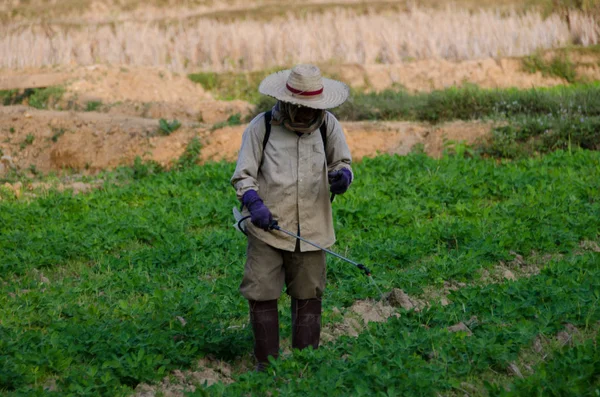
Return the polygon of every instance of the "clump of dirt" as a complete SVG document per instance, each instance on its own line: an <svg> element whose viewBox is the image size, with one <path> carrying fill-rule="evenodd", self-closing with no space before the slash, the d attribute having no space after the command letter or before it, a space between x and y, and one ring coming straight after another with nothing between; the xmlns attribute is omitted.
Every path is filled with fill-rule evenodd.
<svg viewBox="0 0 600 397"><path fill-rule="evenodd" d="M520 369L517 365L517 364L513 362L509 364L507 368L507 372L512 376L515 376L519 378L524 378L524 377Z"/></svg>
<svg viewBox="0 0 600 397"><path fill-rule="evenodd" d="M480 277L481 281L487 284L500 283L507 281L514 281L521 278L527 278L539 274L541 270L549 261L560 258L561 254L549 255L551 254L540 255L533 250L526 259L521 255L511 250L510 254L515 256L510 262L500 261L497 265L490 269L479 269Z"/></svg>
<svg viewBox="0 0 600 397"><path fill-rule="evenodd" d="M186 371L175 370L168 376L164 377L161 383L154 385L144 384L140 384L135 388L134 396L139 397L153 397L157 396L174 397L181 397L190 392L194 392L198 387L207 386L220 382L226 384L232 383L232 370L231 365L223 361L210 358L202 358L197 364L197 369Z"/></svg>
<svg viewBox="0 0 600 397"><path fill-rule="evenodd" d="M467 336L472 336L473 334L472 330L471 329L476 326L479 322L477 316L472 316L471 318L466 321L462 322L460 322L452 326L447 327L447 330L452 333L459 332L465 332Z"/></svg>
<svg viewBox="0 0 600 397"><path fill-rule="evenodd" d="M364 324L361 324L359 320L351 316L346 316L342 322L334 323L329 324L322 329L321 334L321 342L331 342L337 339L342 336L358 337L364 328Z"/></svg>
<svg viewBox="0 0 600 397"><path fill-rule="evenodd" d="M353 305L342 312L338 308L333 309L335 314L344 316L342 321L328 324L322 329L321 338L322 342L330 342L335 340L342 336L346 336L357 337L366 327L371 322L382 322L386 321L391 317L401 317L394 306L389 303L389 299L381 301L365 300L357 300ZM402 292L405 302L411 302L414 304L413 309L422 304ZM400 290L395 290L396 292L394 296L398 296ZM391 293L387 296L392 296Z"/></svg>
<svg viewBox="0 0 600 397"><path fill-rule="evenodd" d="M421 297L428 305L434 302L446 306L452 303L452 302L448 297L452 292L460 289L466 287L466 283L450 280L448 281L444 281L441 286L429 286L425 287L423 293Z"/></svg>
<svg viewBox="0 0 600 397"><path fill-rule="evenodd" d="M574 343L574 339L581 334L579 330L572 324L566 322L564 330L557 333L556 338L561 344L563 346L569 344L571 347Z"/></svg>
<svg viewBox="0 0 600 397"><path fill-rule="evenodd" d="M45 68L4 69L2 79L3 86L10 88L30 88L22 85L24 80L32 83L37 87L36 77L44 78L45 86L59 85L65 87L65 96L101 101L105 103L114 103L122 101L145 102L173 102L193 103L203 100L213 99L210 93L205 92L201 85L194 83L184 75L174 73L165 68L147 67L136 66L131 68L114 65L97 64L89 66L58 66L51 69Z"/></svg>
<svg viewBox="0 0 600 397"><path fill-rule="evenodd" d="M406 310L412 310L419 311L427 305L421 300L416 299L412 298L401 289L394 288L386 297L391 306L396 307L400 307Z"/></svg>
<svg viewBox="0 0 600 397"><path fill-rule="evenodd" d="M596 242L588 240L587 240L580 242L580 247L585 250L594 252L599 253L600 253L600 245Z"/></svg>
<svg viewBox="0 0 600 397"><path fill-rule="evenodd" d="M472 336L472 332L467 326L467 325L462 322L460 322L456 324L447 328L449 332L455 333L458 332L465 332L468 336Z"/></svg>
<svg viewBox="0 0 600 397"><path fill-rule="evenodd" d="M393 315L397 317L401 316L396 311L394 307L389 305L384 302L378 301L375 302L367 300L366 301L358 300L348 309L353 313L359 316L359 317L365 325L371 322L383 322Z"/></svg>
<svg viewBox="0 0 600 397"><path fill-rule="evenodd" d="M370 123L364 122L342 123L353 157L359 159L363 157L369 157L385 153L403 155L410 153L417 145L421 145L424 152L433 157L441 157L448 142L461 142L471 145L488 135L494 124L490 122L473 122L455 121L434 125L428 123L410 122L384 122Z"/></svg>

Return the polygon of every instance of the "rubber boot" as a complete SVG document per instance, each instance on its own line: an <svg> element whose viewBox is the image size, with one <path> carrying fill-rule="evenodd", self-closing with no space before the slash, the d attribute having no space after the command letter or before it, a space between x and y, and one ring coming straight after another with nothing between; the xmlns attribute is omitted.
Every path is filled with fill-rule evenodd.
<svg viewBox="0 0 600 397"><path fill-rule="evenodd" d="M319 346L321 326L321 314L322 308L321 299L313 299L301 300L292 298L292 348L301 349L311 346L316 350Z"/></svg>
<svg viewBox="0 0 600 397"><path fill-rule="evenodd" d="M254 354L257 362L256 371L263 371L267 368L269 363L268 358L270 356L277 358L279 354L279 326L277 304L277 300L261 301L255 301L249 300L250 312L250 319L254 336Z"/></svg>

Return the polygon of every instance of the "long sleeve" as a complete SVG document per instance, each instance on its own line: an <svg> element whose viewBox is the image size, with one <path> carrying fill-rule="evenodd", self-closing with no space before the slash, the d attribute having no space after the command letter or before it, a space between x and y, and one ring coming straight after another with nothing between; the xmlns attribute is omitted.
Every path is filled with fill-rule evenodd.
<svg viewBox="0 0 600 397"><path fill-rule="evenodd" d="M243 134L241 147L239 152L235 171L231 179L231 183L236 190L237 197L241 200L242 196L249 190L255 190L260 193L258 181L258 174L263 152L262 146L265 132L264 123L264 114L261 114L254 118L245 130Z"/></svg>
<svg viewBox="0 0 600 397"><path fill-rule="evenodd" d="M346 168L353 172L351 167L352 159L351 154L345 138L343 130L338 120L328 112L326 117L327 129L327 142L326 153L328 168L328 172L336 171L342 168Z"/></svg>

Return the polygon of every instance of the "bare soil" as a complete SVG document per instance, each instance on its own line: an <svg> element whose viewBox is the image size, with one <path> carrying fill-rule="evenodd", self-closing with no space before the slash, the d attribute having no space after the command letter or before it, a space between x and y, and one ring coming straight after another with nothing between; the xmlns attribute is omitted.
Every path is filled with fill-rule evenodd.
<svg viewBox="0 0 600 397"><path fill-rule="evenodd" d="M187 392L194 392L198 386L208 386L220 382L226 384L232 383L232 366L226 362L211 358L203 358L198 361L197 365L197 369L186 371L175 370L170 375L163 378L162 382L154 385L144 384L140 384L135 388L134 397L148 397L161 396L168 397L183 396Z"/></svg>
<svg viewBox="0 0 600 397"><path fill-rule="evenodd" d="M66 169L92 173L104 169L111 169L121 165L131 165L137 156L147 160L153 160L167 167L183 153L188 143L196 136L204 144L200 156L201 161L235 161L245 125L235 126L212 130L212 126L202 123L183 121L181 127L169 135L160 135L158 119L92 112L69 112L37 110L24 106L0 107L0 149L7 160L4 171L11 167L19 170L34 169L44 173ZM464 141L470 144L486 136L492 124L479 122L453 122L435 126L424 123L404 122L374 123L364 122L343 123L349 146L355 159L386 153L404 155L410 152L416 144L421 144L425 152L433 156L441 156L445 140Z"/></svg>
<svg viewBox="0 0 600 397"><path fill-rule="evenodd" d="M235 161L245 125L215 128L219 122L222 126L231 116L238 115L243 119L252 112L252 105L243 101L220 101L185 76L159 68L94 65L90 66L66 66L38 69L3 70L0 84L4 89L59 85L65 89L63 96L53 107L69 111L39 110L26 106L0 106L0 158L0 175L11 169L47 172L67 169L87 173L132 164L137 156L168 166L181 155L190 141L196 136L203 143L200 161L219 160ZM565 82L557 78L527 73L522 70L520 60L507 58L460 62L428 60L395 65L324 65L324 74L338 78L356 88L379 90L400 85L411 91L428 91L466 83L473 83L486 88L515 87L525 88L557 85ZM426 154L436 157L442 154L446 140L471 144L487 136L493 124L478 122L453 122L439 125L411 122L355 122L342 124L355 160L384 153L406 155L419 143ZM162 134L159 128L159 119L182 121L182 126L169 135ZM592 75L598 71L590 66Z"/></svg>
<svg viewBox="0 0 600 397"><path fill-rule="evenodd" d="M466 83L475 84L483 88L505 88L514 87L519 88L548 87L566 83L562 79L551 76L544 76L541 72L529 73L523 70L522 61L518 58L504 58L498 59L488 58L477 60L469 60L457 62L441 59L416 60L411 62L389 65L339 65L323 67L324 71L333 75L337 75L340 79L355 88L364 88L379 91L395 86L401 86L412 92L421 92L441 89L453 86L459 86ZM598 68L591 67L585 75L598 79L600 75Z"/></svg>

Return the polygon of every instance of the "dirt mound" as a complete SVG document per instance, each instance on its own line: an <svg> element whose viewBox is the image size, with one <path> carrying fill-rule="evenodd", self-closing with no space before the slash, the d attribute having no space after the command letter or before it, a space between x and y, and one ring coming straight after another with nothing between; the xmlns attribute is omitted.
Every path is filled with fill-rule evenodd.
<svg viewBox="0 0 600 397"><path fill-rule="evenodd" d="M3 87L28 85L59 84L66 89L59 106L70 111L43 111L23 106L0 106L0 158L0 174L12 169L48 172L67 168L88 172L130 164L138 156L167 166L181 155L192 138L197 137L202 141L201 161L236 160L244 125L215 129L214 125L238 114L243 118L252 111L251 105L243 101L217 101L198 84L191 82L187 77L164 69L144 67L127 68L107 65L77 66L30 70L4 70L0 82ZM528 74L521 70L521 61L517 59L452 62L441 60L418 61L395 65L346 65L325 67L325 74L334 75L357 88L385 89L399 84L413 91L425 91L470 82L485 87L518 87L547 86L563 83L560 79L545 77L540 74ZM356 160L381 153L405 155L418 146L427 154L439 158L448 145L460 143L472 144L485 137L494 125L488 122L466 122L458 121L439 125L411 122L361 122L343 123L348 143ZM159 119L182 121L182 126L167 136L159 131Z"/></svg>
<svg viewBox="0 0 600 397"><path fill-rule="evenodd" d="M214 124L224 122L236 114L241 118L245 117L253 110L253 106L246 102L240 100L228 101L205 100L192 104L186 104L181 102L148 102L144 103L134 102L120 102L106 106L102 106L97 110L113 115L124 115L137 117L159 119L196 121L202 123Z"/></svg>
<svg viewBox="0 0 600 397"><path fill-rule="evenodd" d="M129 68L106 65L93 65L91 66L57 67L50 71L43 69L3 70L0 86L5 89L19 89L59 85L64 87L65 91L60 101L55 104L56 108L75 110L90 110L90 104L94 110L114 115L122 115L153 118L175 119L215 123L224 121L238 112L243 118L253 109L251 105L244 101L217 101L199 85L188 79L186 75L177 74L162 68L140 67Z"/></svg>
<svg viewBox="0 0 600 397"><path fill-rule="evenodd" d="M212 126L203 123L183 122L181 128L165 136L159 129L159 120L91 112L68 112L36 110L25 106L0 107L0 154L4 157L0 171L6 172L10 168L46 172L66 169L93 172L122 165L131 165L137 156L168 166L182 154L190 141L196 137L203 145L200 156L200 161L219 160L236 161L244 125L212 130ZM386 153L403 155L409 153L417 143L422 145L422 149L431 156L440 156L448 142L465 142L470 144L487 135L493 124L480 122L453 122L434 126L426 123L400 122L380 123L358 122L354 123L343 123L348 143L355 159Z"/></svg>
<svg viewBox="0 0 600 397"><path fill-rule="evenodd" d="M396 312L395 308L387 302L383 301L359 300L354 303L351 307L347 309L342 313L335 307L334 314L342 314L344 319L340 322L331 323L322 328L321 339L324 342L331 342L342 336L346 336L357 337L365 328L369 322L383 322L392 316L398 317L401 315Z"/></svg>
<svg viewBox="0 0 600 397"><path fill-rule="evenodd" d="M394 288L391 292L382 297L385 298L379 301L367 300L358 300L350 307L345 309L343 313L335 307L332 314L337 315L342 315L344 319L340 322L330 323L323 328L321 338L322 342L330 342L342 336L347 336L356 337L367 327L369 322L385 322L391 317L401 317L396 308L400 307L406 310L411 310L420 311L425 305L425 303L408 295L400 289Z"/></svg>
<svg viewBox="0 0 600 397"><path fill-rule="evenodd" d="M354 159L359 160L364 157L372 157L383 153L406 155L418 144L422 145L424 152L434 157L440 157L447 145L463 141L468 144L472 144L485 137L493 126L491 122L472 122L457 121L437 125L415 122L348 122L342 123L346 136L347 141ZM207 137L207 142L202 151L201 156L202 160L220 160L235 161L240 144L244 126L237 126L220 129L213 132Z"/></svg>
<svg viewBox="0 0 600 397"><path fill-rule="evenodd" d="M24 106L0 107L0 135L2 139L0 149L13 167L19 170L34 169L38 171L47 172L55 170L68 169L92 172L132 163L137 156L157 161L167 166L170 160L179 157L192 137L201 136L207 127L201 124L183 123L179 129L168 136L160 135L158 120L123 116L112 116L104 114L87 112L83 113L35 110Z"/></svg>
<svg viewBox="0 0 600 397"><path fill-rule="evenodd" d="M503 88L514 87L521 88L546 87L565 84L564 80L549 76L544 76L539 72L531 74L523 70L522 61L515 58L493 59L493 58L455 62L442 59L435 59L421 60L398 64L384 65L338 65L323 68L325 72L336 76L355 88L368 89L379 91L396 86L401 86L412 92L424 92L462 85L466 83L475 84L483 88ZM594 77L599 78L600 73L596 73Z"/></svg>
<svg viewBox="0 0 600 397"><path fill-rule="evenodd" d="M213 99L211 95L205 91L201 86L190 81L187 76L171 72L166 69L150 67L138 67L132 68L113 65L93 65L89 66L58 66L50 70L46 69L3 70L3 80L6 86L10 80L20 81L25 76L40 74L45 75L48 80L51 73L57 77L56 83L65 85L67 95L83 96L109 103L121 101L154 102L173 102L182 101L193 103L203 100Z"/></svg>

